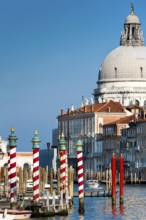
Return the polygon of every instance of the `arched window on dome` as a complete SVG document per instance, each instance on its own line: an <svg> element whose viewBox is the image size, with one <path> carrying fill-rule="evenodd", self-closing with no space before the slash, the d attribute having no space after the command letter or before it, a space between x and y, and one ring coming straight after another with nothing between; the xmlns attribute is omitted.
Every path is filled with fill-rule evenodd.
<svg viewBox="0 0 146 220"><path fill-rule="evenodd" d="M139 106L139 101L137 100L135 100L135 105Z"/></svg>
<svg viewBox="0 0 146 220"><path fill-rule="evenodd" d="M140 67L140 70L141 78L143 78L143 67Z"/></svg>
<svg viewBox="0 0 146 220"><path fill-rule="evenodd" d="M117 68L116 67L114 68L115 72L115 78L117 78Z"/></svg>
<svg viewBox="0 0 146 220"><path fill-rule="evenodd" d="M133 105L133 101L131 100L129 103L129 105Z"/></svg>
<svg viewBox="0 0 146 220"><path fill-rule="evenodd" d="M146 99L144 102L144 107L146 107Z"/></svg>

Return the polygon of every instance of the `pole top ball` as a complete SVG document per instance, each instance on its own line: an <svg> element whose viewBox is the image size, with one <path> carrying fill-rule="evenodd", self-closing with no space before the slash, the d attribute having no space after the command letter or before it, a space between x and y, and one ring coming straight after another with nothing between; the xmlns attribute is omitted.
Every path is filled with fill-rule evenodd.
<svg viewBox="0 0 146 220"><path fill-rule="evenodd" d="M37 148L39 149L40 147L40 143L41 141L38 135L38 131L36 130L35 130L34 134L34 138L33 136L31 143L32 142L33 146L33 150L35 148Z"/></svg>
<svg viewBox="0 0 146 220"><path fill-rule="evenodd" d="M60 151L65 151L66 149L67 141L65 140L65 136L63 132L62 132L59 139L59 147Z"/></svg>
<svg viewBox="0 0 146 220"><path fill-rule="evenodd" d="M11 129L11 132L15 132L15 130L13 126Z"/></svg>
<svg viewBox="0 0 146 220"><path fill-rule="evenodd" d="M11 146L15 146L16 148L16 142L18 138L17 138L15 134L15 130L13 126L10 131L11 131L11 132L8 138L9 142L8 145Z"/></svg>
<svg viewBox="0 0 146 220"><path fill-rule="evenodd" d="M60 136L60 138L63 138L61 139L65 138L65 136L63 132L62 132Z"/></svg>
<svg viewBox="0 0 146 220"><path fill-rule="evenodd" d="M38 132L39 131L35 130L34 135L37 136L38 136Z"/></svg>
<svg viewBox="0 0 146 220"><path fill-rule="evenodd" d="M82 151L83 149L83 143L81 139L81 135L78 135L77 137L78 139L76 144L77 150L78 151Z"/></svg>

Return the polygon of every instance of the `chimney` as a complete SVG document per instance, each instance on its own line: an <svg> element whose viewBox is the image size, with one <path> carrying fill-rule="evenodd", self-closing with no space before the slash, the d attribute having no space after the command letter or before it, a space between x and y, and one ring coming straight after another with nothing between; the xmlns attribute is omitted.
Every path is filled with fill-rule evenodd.
<svg viewBox="0 0 146 220"><path fill-rule="evenodd" d="M50 142L48 142L47 145L47 149L50 149Z"/></svg>
<svg viewBox="0 0 146 220"><path fill-rule="evenodd" d="M108 112L111 112L111 107L108 107Z"/></svg>
<svg viewBox="0 0 146 220"><path fill-rule="evenodd" d="M93 112L93 105L91 103L91 112Z"/></svg>
<svg viewBox="0 0 146 220"><path fill-rule="evenodd" d="M68 115L70 115L71 111L69 107L68 110Z"/></svg>
<svg viewBox="0 0 146 220"><path fill-rule="evenodd" d="M61 109L61 115L64 115L64 111L65 110Z"/></svg>

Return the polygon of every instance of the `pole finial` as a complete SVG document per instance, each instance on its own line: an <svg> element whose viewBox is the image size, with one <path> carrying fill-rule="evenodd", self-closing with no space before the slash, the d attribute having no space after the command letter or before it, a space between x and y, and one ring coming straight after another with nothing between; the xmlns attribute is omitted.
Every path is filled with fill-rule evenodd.
<svg viewBox="0 0 146 220"><path fill-rule="evenodd" d="M13 126L11 129L11 132L15 132L15 130Z"/></svg>
<svg viewBox="0 0 146 220"><path fill-rule="evenodd" d="M77 137L79 141L81 139L81 135L79 135Z"/></svg>
<svg viewBox="0 0 146 220"><path fill-rule="evenodd" d="M34 135L37 136L38 135L38 131L36 130L35 129Z"/></svg>
<svg viewBox="0 0 146 220"><path fill-rule="evenodd" d="M62 132L60 136L60 138L64 138L65 136L63 132Z"/></svg>
<svg viewBox="0 0 146 220"><path fill-rule="evenodd" d="M131 14L134 14L134 5L135 4L131 3Z"/></svg>

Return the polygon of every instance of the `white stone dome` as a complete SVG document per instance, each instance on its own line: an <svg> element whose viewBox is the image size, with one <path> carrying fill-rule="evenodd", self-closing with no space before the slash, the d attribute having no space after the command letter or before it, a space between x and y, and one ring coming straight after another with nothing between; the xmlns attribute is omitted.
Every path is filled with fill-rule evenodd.
<svg viewBox="0 0 146 220"><path fill-rule="evenodd" d="M135 15L135 14L131 14L127 16L125 20L126 25L127 24L131 24L129 23L133 24L132 23L136 24L140 24L140 22L138 16Z"/></svg>
<svg viewBox="0 0 146 220"><path fill-rule="evenodd" d="M113 50L108 54L103 62L100 67L98 76L97 87L94 91L94 98L95 102L99 102L108 100L119 101L124 105L128 105L134 103L138 104L141 106L146 105L146 48L144 45L144 40L139 19L134 12L134 7L132 4L130 14L126 17L124 25L124 29L121 34L120 42L120 46Z"/></svg>
<svg viewBox="0 0 146 220"><path fill-rule="evenodd" d="M108 54L101 66L100 70L99 71L99 76L98 80L111 80L117 81L125 79L132 80L146 80L146 47L144 46L120 46Z"/></svg>

